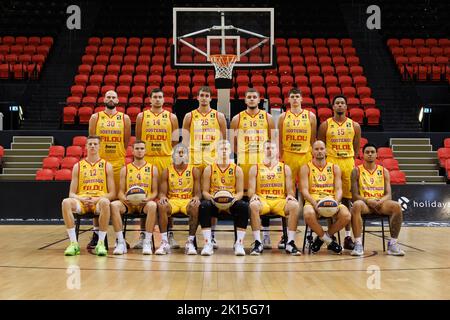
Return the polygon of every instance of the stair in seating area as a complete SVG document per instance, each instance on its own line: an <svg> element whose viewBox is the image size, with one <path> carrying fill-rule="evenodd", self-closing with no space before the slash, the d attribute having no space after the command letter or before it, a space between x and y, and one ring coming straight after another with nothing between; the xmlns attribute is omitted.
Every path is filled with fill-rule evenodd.
<svg viewBox="0 0 450 320"><path fill-rule="evenodd" d="M42 162L45 157L47 157L50 146L53 145L54 140L53 136L14 136L11 145L11 149L4 149L3 166L3 172L0 176L0 180L35 180L36 171L42 167Z"/></svg>
<svg viewBox="0 0 450 320"><path fill-rule="evenodd" d="M390 143L395 159L398 161L400 169L405 173L407 184L446 184L446 180L445 177L439 175L439 162L436 151L434 151L429 138L391 138Z"/></svg>

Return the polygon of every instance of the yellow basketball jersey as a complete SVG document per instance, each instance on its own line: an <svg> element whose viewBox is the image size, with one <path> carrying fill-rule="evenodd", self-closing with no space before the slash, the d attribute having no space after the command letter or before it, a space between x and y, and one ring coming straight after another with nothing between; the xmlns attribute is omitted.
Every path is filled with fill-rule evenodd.
<svg viewBox="0 0 450 320"><path fill-rule="evenodd" d="M79 162L78 173L78 184L77 195L84 197L99 197L104 195L108 193L107 180L106 166L107 162L103 159L99 159L96 163L92 164L83 159Z"/></svg>
<svg viewBox="0 0 450 320"><path fill-rule="evenodd" d="M246 110L239 113L238 133L237 137L238 161L239 164L253 164L262 163L264 156L263 143L269 139L269 128L267 112L261 110L255 115L249 115Z"/></svg>
<svg viewBox="0 0 450 320"><path fill-rule="evenodd" d="M226 169L222 171L217 164L213 164L211 167L210 192L212 195L218 191L223 190L228 191L234 195L236 192L236 164L230 163Z"/></svg>
<svg viewBox="0 0 450 320"><path fill-rule="evenodd" d="M302 110L302 112L297 115L288 110L285 115L283 123L282 139L283 143L283 150L288 152L297 153L306 153L311 151L311 146L310 142L311 136L311 131L310 112L307 110Z"/></svg>
<svg viewBox="0 0 450 320"><path fill-rule="evenodd" d="M333 197L333 199L335 195L334 174L334 167L333 163L327 162L323 168L319 168L311 162L308 162L309 172L309 192L312 197L316 200L321 199L327 197Z"/></svg>
<svg viewBox="0 0 450 320"><path fill-rule="evenodd" d="M193 197L194 193L194 186L193 165L189 164L185 170L180 173L175 169L174 165L171 165L168 169L168 198L171 199L175 198L182 199L189 199Z"/></svg>
<svg viewBox="0 0 450 320"><path fill-rule="evenodd" d="M336 122L333 118L327 119L328 126L326 134L326 148L327 156L338 158L345 158L354 156L353 144L354 136L355 136L354 123L349 117L344 122L340 124Z"/></svg>
<svg viewBox="0 0 450 320"><path fill-rule="evenodd" d="M215 160L216 153L215 152L216 143L221 139L220 125L219 124L217 111L212 109L206 114L202 114L196 109L191 112L190 135L190 151L191 163L196 164L212 164Z"/></svg>
<svg viewBox="0 0 450 320"><path fill-rule="evenodd" d="M101 158L108 160L116 160L125 157L126 153L124 145L125 124L124 119L124 114L121 112L117 112L111 116L107 115L104 111L98 112L95 134L101 137L100 150L99 154Z"/></svg>
<svg viewBox="0 0 450 320"><path fill-rule="evenodd" d="M153 169L154 165L147 163L143 166L139 168L132 163L126 164L126 190L132 187L137 186L142 187L145 191L147 196L152 193Z"/></svg>
<svg viewBox="0 0 450 320"><path fill-rule="evenodd" d="M266 199L280 199L286 197L285 172L285 167L284 163L280 162L271 168L263 164L257 164L256 187L256 193L257 195Z"/></svg>
<svg viewBox="0 0 450 320"><path fill-rule="evenodd" d="M149 110L145 110L143 113L142 122L141 140L146 142L146 156L171 156L172 152L172 130L171 113L166 110L156 114Z"/></svg>
<svg viewBox="0 0 450 320"><path fill-rule="evenodd" d="M377 165L376 169L372 172L366 169L363 164L358 166L359 176L359 192L362 197L369 199L379 199L383 197L385 193L384 174L384 169L381 165Z"/></svg>

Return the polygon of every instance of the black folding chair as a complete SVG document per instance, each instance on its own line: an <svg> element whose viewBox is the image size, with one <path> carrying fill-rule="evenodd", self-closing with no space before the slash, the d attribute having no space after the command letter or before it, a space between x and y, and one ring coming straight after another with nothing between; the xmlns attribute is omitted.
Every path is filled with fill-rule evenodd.
<svg viewBox="0 0 450 320"><path fill-rule="evenodd" d="M383 245L383 252L385 252L386 251L385 246L385 236L384 219L386 218L388 222L388 226L389 224L389 216L385 215L375 214L369 214L365 215L362 215L363 223L363 236L362 241L363 247L364 249L365 237L366 221L369 220L375 220L380 219L381 221L381 231L373 231L376 232L381 232L381 234Z"/></svg>
<svg viewBox="0 0 450 320"><path fill-rule="evenodd" d="M282 241L286 248L288 238L287 233L287 218L279 215L271 214L267 214L260 217L264 217L263 216L269 219L272 219L281 218L282 225L282 229L278 232L282 232ZM273 231L275 231L274 229Z"/></svg>
<svg viewBox="0 0 450 320"><path fill-rule="evenodd" d="M311 254L311 246L313 242L313 238L312 235L313 231L305 222L305 229L303 245L302 252L303 254L305 251L306 242L308 241L308 254ZM334 223L333 222L333 217L321 217L317 220L321 221L326 220L330 224ZM338 230L337 235L338 233L338 243L341 244L340 232ZM308 234L308 230L309 232L309 237Z"/></svg>
<svg viewBox="0 0 450 320"><path fill-rule="evenodd" d="M137 213L127 213L122 215L123 229L123 234L124 240L126 237L126 232L129 231L136 231L143 232L146 231L140 228L138 229L132 228L133 229L128 229L128 220L140 219L142 218L146 219L147 215L144 213L139 212ZM155 251L155 246L153 232L152 234L152 249L154 253Z"/></svg>

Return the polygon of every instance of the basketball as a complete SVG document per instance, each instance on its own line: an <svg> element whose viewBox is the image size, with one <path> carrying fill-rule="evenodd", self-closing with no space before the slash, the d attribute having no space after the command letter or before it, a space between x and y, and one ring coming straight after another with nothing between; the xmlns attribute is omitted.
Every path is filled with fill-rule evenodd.
<svg viewBox="0 0 450 320"><path fill-rule="evenodd" d="M324 217L330 217L334 215L335 215L338 210L338 204L334 199L330 198L326 198L319 201L318 206L319 210L319 214Z"/></svg>
<svg viewBox="0 0 450 320"><path fill-rule="evenodd" d="M134 186L134 187L129 188L126 194L126 199L133 205L139 205L146 197L146 193L144 189L138 186Z"/></svg>
<svg viewBox="0 0 450 320"><path fill-rule="evenodd" d="M232 194L229 191L223 190L216 192L213 197L213 200L216 207L221 210L226 210L232 206L234 198Z"/></svg>

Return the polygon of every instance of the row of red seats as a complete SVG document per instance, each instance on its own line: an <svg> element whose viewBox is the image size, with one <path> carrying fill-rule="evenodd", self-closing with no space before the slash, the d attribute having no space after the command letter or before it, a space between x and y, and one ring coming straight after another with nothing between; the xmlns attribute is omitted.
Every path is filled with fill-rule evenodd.
<svg viewBox="0 0 450 320"><path fill-rule="evenodd" d="M443 48L450 47L450 39L446 38L442 38L438 39L434 38L429 38L425 39L419 38L412 39L406 38L399 39L393 38L391 38L387 40L387 45L390 47L400 47L398 46L405 47L434 47L438 46Z"/></svg>
<svg viewBox="0 0 450 320"><path fill-rule="evenodd" d="M49 36L40 37L38 36L24 37L26 36L2 36L4 37L0 37L0 44L3 45L10 45L8 46L17 45L21 45L23 46L28 45L32 45L36 46L43 45L52 46L53 44L53 38Z"/></svg>
<svg viewBox="0 0 450 320"><path fill-rule="evenodd" d="M3 64L0 64L0 79L14 79L19 80L28 79L33 80L38 79L42 68L42 64L29 63L31 64L18 63L12 64L7 63Z"/></svg>

